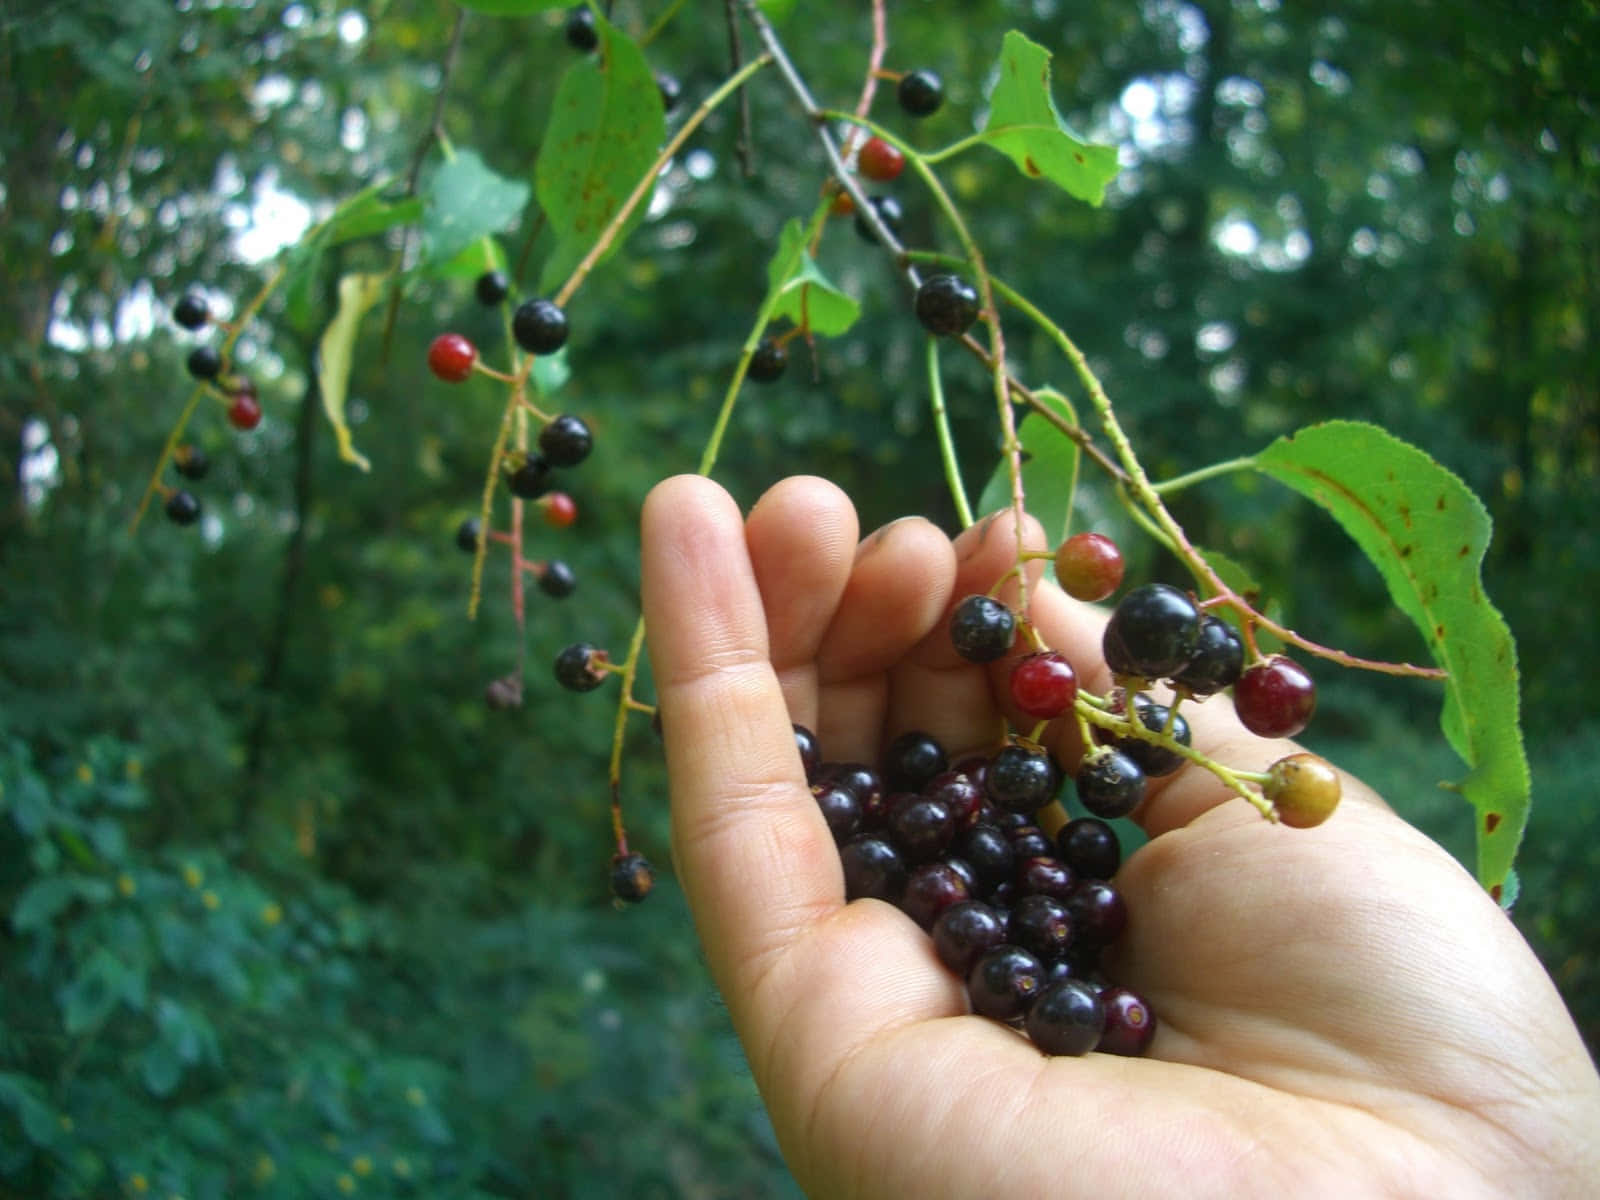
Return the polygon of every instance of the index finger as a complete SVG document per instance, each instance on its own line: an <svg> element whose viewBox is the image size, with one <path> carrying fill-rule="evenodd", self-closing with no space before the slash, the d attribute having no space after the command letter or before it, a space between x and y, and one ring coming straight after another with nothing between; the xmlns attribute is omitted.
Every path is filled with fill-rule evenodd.
<svg viewBox="0 0 1600 1200"><path fill-rule="evenodd" d="M717 984L732 1008L749 996L772 959L805 930L843 904L842 872L831 835L808 790L780 681L772 666L765 610L746 542L744 519L724 489L700 477L680 476L657 485L645 502L642 521L643 605L666 745L671 796L674 859Z"/></svg>

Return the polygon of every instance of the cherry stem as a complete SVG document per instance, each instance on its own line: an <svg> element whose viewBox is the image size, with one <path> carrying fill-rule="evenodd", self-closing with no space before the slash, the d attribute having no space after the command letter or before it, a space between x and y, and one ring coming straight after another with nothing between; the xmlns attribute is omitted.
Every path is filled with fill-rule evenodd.
<svg viewBox="0 0 1600 1200"><path fill-rule="evenodd" d="M926 338L926 353L930 402L946 482L963 530L974 525L974 517L962 481L946 407L936 338L931 335Z"/></svg>
<svg viewBox="0 0 1600 1200"><path fill-rule="evenodd" d="M201 399L210 389L209 381L201 381L196 385L165 442L149 481L129 525L129 536L136 533L150 502L160 485L162 473L183 437L186 427ZM230 362L232 348L250 321L286 276L287 265L281 263L231 324L223 327L228 330L219 351L223 359ZM310 237L314 230L305 235Z"/></svg>

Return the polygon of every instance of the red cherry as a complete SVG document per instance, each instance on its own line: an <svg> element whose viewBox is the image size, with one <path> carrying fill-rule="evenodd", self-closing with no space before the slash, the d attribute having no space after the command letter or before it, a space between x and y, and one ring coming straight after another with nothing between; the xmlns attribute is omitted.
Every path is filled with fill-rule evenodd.
<svg viewBox="0 0 1600 1200"><path fill-rule="evenodd" d="M253 391L243 391L235 395L227 411L227 417L230 423L238 429L246 431L254 429L262 420L262 409Z"/></svg>
<svg viewBox="0 0 1600 1200"><path fill-rule="evenodd" d="M1077 693L1077 682L1074 669L1064 656L1054 651L1028 655L1017 662L1010 675L1009 687L1012 700L1018 709L1030 716L1048 720L1060 716L1073 706Z"/></svg>
<svg viewBox="0 0 1600 1200"><path fill-rule="evenodd" d="M859 153L858 166L860 173L868 178L882 182L891 182L901 174L905 165L905 156L901 151L878 137L873 137L866 142Z"/></svg>
<svg viewBox="0 0 1600 1200"><path fill-rule="evenodd" d="M541 498L538 502L543 509L546 522L551 526L557 528L565 528L571 526L577 518L577 506L571 496L563 492L552 492Z"/></svg>
<svg viewBox="0 0 1600 1200"><path fill-rule="evenodd" d="M1247 729L1261 737L1294 737L1307 726L1316 706L1315 683L1304 668L1287 656L1275 655L1245 670L1233 687L1235 711Z"/></svg>
<svg viewBox="0 0 1600 1200"><path fill-rule="evenodd" d="M431 371L440 379L447 382L462 382L470 376L476 359L476 348L465 336L454 333L444 333L435 338L429 347L428 364Z"/></svg>
<svg viewBox="0 0 1600 1200"><path fill-rule="evenodd" d="M1094 532L1083 532L1069 538L1056 550L1055 561L1057 579L1063 589L1071 596L1082 601L1093 602L1105 599L1116 591L1123 579L1124 563L1120 550L1110 538Z"/></svg>

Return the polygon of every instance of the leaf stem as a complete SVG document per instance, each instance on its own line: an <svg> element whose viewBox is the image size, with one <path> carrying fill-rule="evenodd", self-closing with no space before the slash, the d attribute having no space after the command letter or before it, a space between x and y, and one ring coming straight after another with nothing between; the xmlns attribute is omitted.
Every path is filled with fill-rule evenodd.
<svg viewBox="0 0 1600 1200"><path fill-rule="evenodd" d="M1215 463L1210 465L1153 485L1152 490L1157 494L1163 496L1180 491L1192 485L1234 472L1250 468L1254 465L1254 457L1246 456Z"/></svg>

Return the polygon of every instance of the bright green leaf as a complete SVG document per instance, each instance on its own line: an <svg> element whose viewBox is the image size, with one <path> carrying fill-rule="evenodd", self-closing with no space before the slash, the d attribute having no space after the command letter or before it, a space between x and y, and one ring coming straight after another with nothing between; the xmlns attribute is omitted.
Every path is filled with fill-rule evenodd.
<svg viewBox="0 0 1600 1200"><path fill-rule="evenodd" d="M659 87L640 47L602 18L596 18L600 42L597 52L574 63L564 75L554 98L534 176L539 202L560 243L590 248L654 164L664 136L665 125ZM629 226L641 220L646 204L640 203L630 215ZM556 285L548 264L542 278L547 291ZM606 250L613 253L621 239L620 235Z"/></svg>
<svg viewBox="0 0 1600 1200"><path fill-rule="evenodd" d="M424 203L420 197L411 197L391 202L383 200L379 193L383 185L375 185L351 197L341 204L324 224L323 245L332 246L385 232L393 227L418 221L424 215Z"/></svg>
<svg viewBox="0 0 1600 1200"><path fill-rule="evenodd" d="M1516 649L1508 626L1484 593L1480 570L1492 528L1486 509L1461 480L1423 452L1369 424L1333 420L1279 439L1254 457L1254 467L1326 508L1378 568L1395 603L1420 629L1437 663L1448 672L1441 724L1447 740L1472 770L1458 789L1477 810L1477 876L1498 897L1506 882L1528 818L1531 782L1520 730Z"/></svg>
<svg viewBox="0 0 1600 1200"><path fill-rule="evenodd" d="M501 232L515 221L527 204L530 188L525 182L505 178L493 172L473 150L462 149L435 170L426 192L423 216L423 258L429 263L443 263L455 258L478 239Z"/></svg>
<svg viewBox="0 0 1600 1200"><path fill-rule="evenodd" d="M1118 172L1118 153L1115 147L1089 145L1069 134L1051 96L1051 53L1017 31L1006 33L997 70L999 77L990 99L990 108L980 141L1008 156L1022 173L1032 178L1047 178L1073 196L1097 206L1103 202L1105 188Z"/></svg>
<svg viewBox="0 0 1600 1200"><path fill-rule="evenodd" d="M1019 423L1017 432L1024 454L1021 475L1028 511L1040 521L1052 546L1061 539L1068 528L1076 489L1080 452L1079 446L1056 426L1037 414L1029 412ZM1003 456L979 498L978 513L990 513L1009 506L1011 502L1011 480L1007 464ZM1047 387L1035 390L1035 397L1070 424L1077 425L1075 413L1067 397Z"/></svg>
<svg viewBox="0 0 1600 1200"><path fill-rule="evenodd" d="M822 336L834 336L850 328L859 314L859 304L851 297L836 288L823 274L808 250L806 231L798 219L791 219L782 230L779 247L768 266L768 287L779 295L772 317L786 316L795 324Z"/></svg>
<svg viewBox="0 0 1600 1200"><path fill-rule="evenodd" d="M355 465L363 471L370 471L370 461L356 450L345 417L345 407L354 347L361 318L373 305L382 293L385 276L377 274L350 274L340 279L338 287L339 308L320 340L318 361L318 385L324 410L335 432L341 459Z"/></svg>

